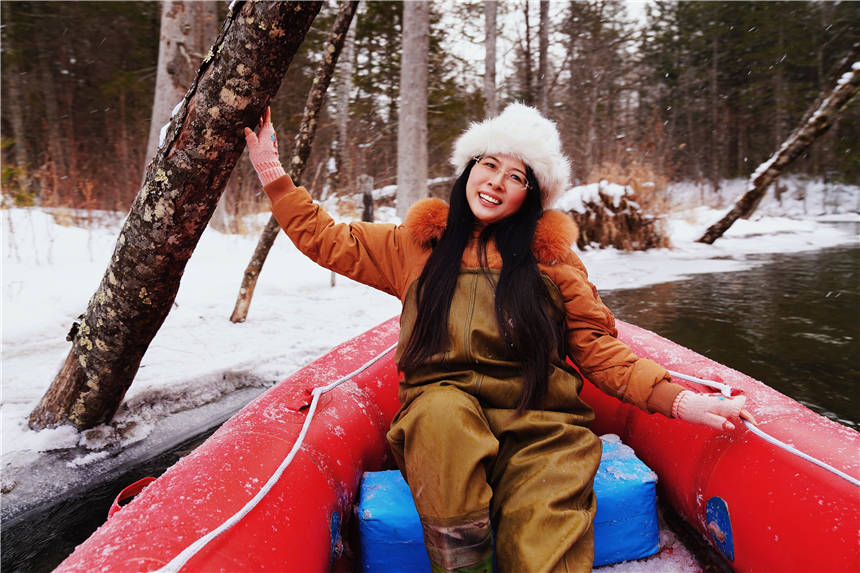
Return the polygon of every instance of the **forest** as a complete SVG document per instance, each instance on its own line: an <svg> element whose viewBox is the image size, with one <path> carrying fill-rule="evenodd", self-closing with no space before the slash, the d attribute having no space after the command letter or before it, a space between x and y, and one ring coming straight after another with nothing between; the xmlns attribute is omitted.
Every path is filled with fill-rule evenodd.
<svg viewBox="0 0 860 573"><path fill-rule="evenodd" d="M859 43L860 2L648 2L632 16L628 4L619 0L544 2L516 0L496 3L496 98L500 104L516 100L539 106L560 125L576 183L590 182L613 174L656 181L656 193L669 181L691 180L716 190L726 178L747 177L776 150L820 95L833 85ZM139 190L148 156L147 143L152 124L162 5L155 2L4 2L2 6L2 182L4 203L126 211ZM371 175L377 188L396 182L402 2L364 1L353 23L354 39L335 76L322 113L304 181L317 195L353 190L359 175ZM484 72L485 2L431 1L427 107L429 178L450 176L448 157L451 142L470 122L482 119L486 108ZM296 132L325 37L337 12L338 2L328 2L314 21L273 102L274 119L285 142ZM826 180L857 182L860 170L855 134L860 105L855 101L840 113L831 129L792 166L791 171ZM231 176L221 205L232 215L265 210L249 162L241 161ZM200 22L201 45L211 45L229 5L212 2L207 22ZM180 63L190 80L206 53L187 48ZM348 91L348 116L345 121L334 92L345 85Z"/></svg>

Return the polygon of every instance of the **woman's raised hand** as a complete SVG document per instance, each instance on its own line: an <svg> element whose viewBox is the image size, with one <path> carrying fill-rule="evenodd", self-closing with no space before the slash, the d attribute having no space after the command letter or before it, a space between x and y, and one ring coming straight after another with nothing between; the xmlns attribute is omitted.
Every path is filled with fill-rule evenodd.
<svg viewBox="0 0 860 573"><path fill-rule="evenodd" d="M260 127L258 135L248 127L244 128L245 139L249 150L250 159L264 187L285 174L279 159L278 148L274 127L271 121L271 112L268 106L260 120Z"/></svg>
<svg viewBox="0 0 860 573"><path fill-rule="evenodd" d="M728 398L718 394L699 394L685 389L676 397L672 410L673 416L689 422L707 425L716 429L725 430L732 430L735 426L728 418L739 418L747 420L755 424L753 416L744 408L746 397L741 395Z"/></svg>

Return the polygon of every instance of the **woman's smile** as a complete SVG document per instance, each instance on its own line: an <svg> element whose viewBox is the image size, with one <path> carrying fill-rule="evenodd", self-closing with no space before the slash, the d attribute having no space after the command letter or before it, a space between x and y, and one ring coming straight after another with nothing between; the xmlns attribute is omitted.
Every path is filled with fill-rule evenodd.
<svg viewBox="0 0 860 573"><path fill-rule="evenodd" d="M499 154L480 157L472 167L466 187L467 201L475 217L484 224L495 223L517 212L522 204L528 192L525 173L525 165L521 160L512 156Z"/></svg>
<svg viewBox="0 0 860 573"><path fill-rule="evenodd" d="M479 192L478 195L481 200L486 203L493 205L497 205L501 204L501 200L498 198L488 193Z"/></svg>

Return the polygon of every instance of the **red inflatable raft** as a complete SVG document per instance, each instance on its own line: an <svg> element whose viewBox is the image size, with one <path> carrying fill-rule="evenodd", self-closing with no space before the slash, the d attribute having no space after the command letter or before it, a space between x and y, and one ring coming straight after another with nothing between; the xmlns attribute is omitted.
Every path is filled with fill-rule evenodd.
<svg viewBox="0 0 860 573"><path fill-rule="evenodd" d="M58 567L57 571L314 571L345 570L348 564L341 556L362 472L391 467L384 436L398 405L394 349L399 331L396 317L340 346L266 392L227 422L200 447L176 464L115 514ZM757 429L740 426L730 434L642 412L586 386L584 397L598 412L594 432L619 434L658 475L661 496L714 546L735 571L860 571L858 536L860 529L860 434L820 416L765 385L647 331L619 322L620 337L641 356L648 356L676 372L719 382L748 396L748 407L760 424Z"/></svg>

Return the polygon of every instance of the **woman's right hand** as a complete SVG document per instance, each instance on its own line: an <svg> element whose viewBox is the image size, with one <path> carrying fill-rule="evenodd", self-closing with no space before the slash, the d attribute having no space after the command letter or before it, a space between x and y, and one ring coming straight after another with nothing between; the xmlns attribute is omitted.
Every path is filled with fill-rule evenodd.
<svg viewBox="0 0 860 573"><path fill-rule="evenodd" d="M755 418L744 408L746 396L741 395L728 398L718 394L699 394L685 389L677 396L673 405L672 412L674 417L693 423L706 425L719 430L732 430L736 427L728 418L738 418L749 421L755 425Z"/></svg>
<svg viewBox="0 0 860 573"><path fill-rule="evenodd" d="M271 121L271 112L268 106L260 121L259 135L246 126L244 132L247 146L248 146L250 159L256 171L261 182L264 187L285 174L279 159L278 148L274 127Z"/></svg>

